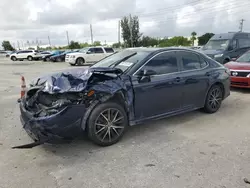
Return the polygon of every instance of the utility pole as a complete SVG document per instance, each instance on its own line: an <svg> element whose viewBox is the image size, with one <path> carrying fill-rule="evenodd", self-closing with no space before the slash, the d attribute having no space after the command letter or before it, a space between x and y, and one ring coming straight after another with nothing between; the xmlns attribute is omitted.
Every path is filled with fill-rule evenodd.
<svg viewBox="0 0 250 188"><path fill-rule="evenodd" d="M17 40L17 45L19 51L20 49L19 40L18 42Z"/></svg>
<svg viewBox="0 0 250 188"><path fill-rule="evenodd" d="M70 45L69 40L68 31L66 31L67 40L68 42L68 47Z"/></svg>
<svg viewBox="0 0 250 188"><path fill-rule="evenodd" d="M39 45L38 38L36 38L36 49L39 50Z"/></svg>
<svg viewBox="0 0 250 188"><path fill-rule="evenodd" d="M50 44L50 48L51 50L51 45L50 38L48 35L49 46Z"/></svg>
<svg viewBox="0 0 250 188"><path fill-rule="evenodd" d="M22 40L21 42L22 50L24 50L24 44Z"/></svg>
<svg viewBox="0 0 250 188"><path fill-rule="evenodd" d="M130 13L129 18L129 25L130 33L130 37L131 47L133 47L133 43L132 30L132 17Z"/></svg>
<svg viewBox="0 0 250 188"><path fill-rule="evenodd" d="M241 33L243 29L243 22L246 20L242 19L240 21L240 26L239 27Z"/></svg>
<svg viewBox="0 0 250 188"><path fill-rule="evenodd" d="M118 22L118 39L119 49L120 47L120 19Z"/></svg>
<svg viewBox="0 0 250 188"><path fill-rule="evenodd" d="M90 24L90 29L91 39L91 43L93 46L93 35L92 28L92 24Z"/></svg>

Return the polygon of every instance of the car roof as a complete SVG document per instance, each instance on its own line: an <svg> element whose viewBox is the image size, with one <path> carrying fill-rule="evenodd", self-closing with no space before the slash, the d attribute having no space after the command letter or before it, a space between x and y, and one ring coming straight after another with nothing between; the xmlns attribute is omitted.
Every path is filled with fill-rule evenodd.
<svg viewBox="0 0 250 188"><path fill-rule="evenodd" d="M229 33L225 33L215 34L211 39L211 40L215 40L226 39L231 39L237 36L249 36L250 33L242 32L227 32Z"/></svg>
<svg viewBox="0 0 250 188"><path fill-rule="evenodd" d="M192 52L196 52L196 53L199 51L183 47L169 47L161 48L157 48L149 47L151 48L143 47L139 47L137 48L128 48L121 51L126 51L141 52L157 52L166 51L179 50L183 50Z"/></svg>

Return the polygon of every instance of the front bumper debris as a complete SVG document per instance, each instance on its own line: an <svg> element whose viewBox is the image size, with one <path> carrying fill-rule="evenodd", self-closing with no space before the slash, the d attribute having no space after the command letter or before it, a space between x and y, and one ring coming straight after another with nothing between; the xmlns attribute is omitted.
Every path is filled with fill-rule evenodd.
<svg viewBox="0 0 250 188"><path fill-rule="evenodd" d="M63 143L67 143L69 142L78 136L82 134L82 130L81 125L83 116L86 110L85 105L81 104L82 105L73 105L66 107L62 110L56 114L48 116L42 117L34 117L33 113L28 111L25 109L23 100L21 100L20 105L20 109L21 113L20 118L23 127L28 134L35 142L31 144L21 146L17 146L13 148L29 148L46 143L56 144Z"/></svg>
<svg viewBox="0 0 250 188"><path fill-rule="evenodd" d="M37 146L40 145L44 144L46 141L38 141L28 144L16 146L12 147L12 149L29 149Z"/></svg>

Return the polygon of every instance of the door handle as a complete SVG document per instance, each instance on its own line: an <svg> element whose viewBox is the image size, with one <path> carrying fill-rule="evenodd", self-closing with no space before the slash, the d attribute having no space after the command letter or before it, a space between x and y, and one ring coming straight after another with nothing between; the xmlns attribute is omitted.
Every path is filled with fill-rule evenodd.
<svg viewBox="0 0 250 188"><path fill-rule="evenodd" d="M176 77L175 80L176 82L180 82L181 78L180 77Z"/></svg>

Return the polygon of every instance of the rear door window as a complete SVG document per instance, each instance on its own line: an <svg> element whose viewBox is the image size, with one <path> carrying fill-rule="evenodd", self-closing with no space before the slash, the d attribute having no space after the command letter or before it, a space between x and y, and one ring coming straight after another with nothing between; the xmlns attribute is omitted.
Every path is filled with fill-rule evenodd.
<svg viewBox="0 0 250 188"><path fill-rule="evenodd" d="M101 48L93 48L95 49L95 53L104 53L103 49Z"/></svg>
<svg viewBox="0 0 250 188"><path fill-rule="evenodd" d="M178 55L179 53L181 59L182 69L184 71L191 70L195 70L203 68L207 65L207 63L204 59L200 58L200 56L192 52L178 52Z"/></svg>

